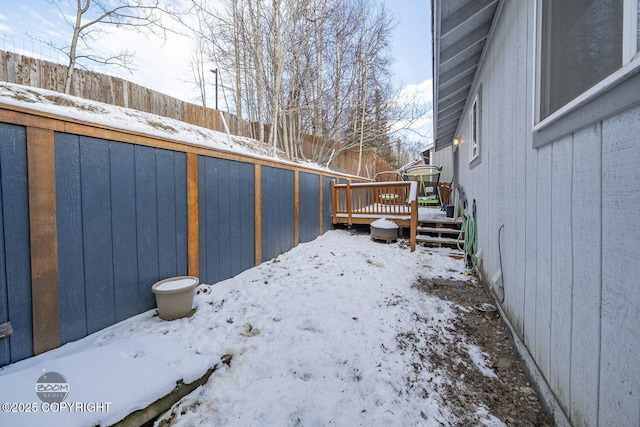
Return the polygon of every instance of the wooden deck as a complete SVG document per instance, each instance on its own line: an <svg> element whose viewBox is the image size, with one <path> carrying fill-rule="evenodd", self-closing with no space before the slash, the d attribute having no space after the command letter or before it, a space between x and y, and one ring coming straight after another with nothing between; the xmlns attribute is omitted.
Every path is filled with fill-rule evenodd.
<svg viewBox="0 0 640 427"><path fill-rule="evenodd" d="M340 184L332 183L332 194L333 204L332 220L333 224L370 224L374 221L381 218L389 218L401 227L409 227L411 251L415 250L418 215L417 192L417 182L412 181L352 183L349 179L346 184Z"/></svg>
<svg viewBox="0 0 640 427"><path fill-rule="evenodd" d="M413 252L417 241L436 245L457 246L457 239L460 232L461 220L446 217L445 213L434 207L423 207L418 205L417 198L417 182L412 181L353 183L348 180L346 184L340 184L332 183L332 192L333 204L332 220L333 224L370 224L378 219L387 218L394 221L398 226L410 228L410 245Z"/></svg>

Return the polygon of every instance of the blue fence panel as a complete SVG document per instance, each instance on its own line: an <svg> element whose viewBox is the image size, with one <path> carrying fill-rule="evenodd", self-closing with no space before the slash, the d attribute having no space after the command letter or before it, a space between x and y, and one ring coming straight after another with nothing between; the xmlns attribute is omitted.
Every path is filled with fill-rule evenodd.
<svg viewBox="0 0 640 427"><path fill-rule="evenodd" d="M135 151L136 181L135 180L136 196L137 246L138 262L138 311L141 312L155 307L155 298L150 288L156 281L170 277L187 274L187 258L186 189L186 155L182 153L148 147L136 146Z"/></svg>
<svg viewBox="0 0 640 427"><path fill-rule="evenodd" d="M262 259L266 260L274 258L290 249L294 246L294 171L270 167L262 167Z"/></svg>
<svg viewBox="0 0 640 427"><path fill-rule="evenodd" d="M85 295L84 260L84 249L82 227L82 207L80 165L80 137L75 135L55 133L56 193L56 202L58 249L59 305L60 312L61 338L61 344L79 339L87 335L87 319Z"/></svg>
<svg viewBox="0 0 640 427"><path fill-rule="evenodd" d="M0 366L26 358L33 354L32 335L32 320L30 252L27 159L26 132L24 127L7 124L0 124L0 229L0 291L0 323L10 321L14 332L9 338L0 341Z"/></svg>
<svg viewBox="0 0 640 427"><path fill-rule="evenodd" d="M299 175L299 238L300 242L306 242L314 240L320 233L320 189L319 187L320 179L319 175L301 172Z"/></svg>
<svg viewBox="0 0 640 427"><path fill-rule="evenodd" d="M137 235L138 265L138 301L139 307L152 308L154 303L154 297L150 290L151 286L160 279L158 252L158 240L157 181L155 149L150 147L136 146L135 151L136 177L135 185L136 191L136 213Z"/></svg>
<svg viewBox="0 0 640 427"><path fill-rule="evenodd" d="M59 297L62 344L70 342L155 306L151 285L156 281L167 277L187 274L187 232L186 153L61 133L55 133L56 194L58 249ZM11 321L14 331L11 338L0 341L0 366L32 355L32 327L26 130L20 126L0 124L0 281L0 322ZM254 164L201 156L198 160L199 170L200 277L203 282L212 283L231 277L253 266L255 237ZM265 166L262 170L262 259L273 258L294 247L294 171ZM300 241L313 240L319 233L319 191L317 174L300 172ZM331 228L331 178L323 177L323 228Z"/></svg>
<svg viewBox="0 0 640 427"><path fill-rule="evenodd" d="M255 186L255 165L236 162L235 165L238 169L237 174L237 182L239 186L239 190L237 194L237 202L241 209L236 212L239 226L239 236L240 240L236 245L236 251L237 264L233 266L235 272L237 273L255 266L255 194L254 190Z"/></svg>
<svg viewBox="0 0 640 427"><path fill-rule="evenodd" d="M135 181L136 169L134 152L135 148L132 144L114 143L110 145L111 187L111 205L113 244L113 275L115 299L115 321L120 321L139 313L137 276L138 255L136 237L137 230L136 217L136 200Z"/></svg>
<svg viewBox="0 0 640 427"><path fill-rule="evenodd" d="M199 273L201 282L212 284L231 277L255 265L254 250L255 206L253 193L254 185L254 165L246 163L203 156L198 157L199 234Z"/></svg>
<svg viewBox="0 0 640 427"><path fill-rule="evenodd" d="M150 286L160 279L187 274L186 173L186 154L177 152L85 137L56 133L56 169L61 337L62 343L73 341L131 316L155 307L155 300Z"/></svg>
<svg viewBox="0 0 640 427"><path fill-rule="evenodd" d="M332 213L332 196L331 187L333 178L325 176L323 179L323 204L322 208L323 214L323 231L331 230L333 226L331 217Z"/></svg>
<svg viewBox="0 0 640 427"><path fill-rule="evenodd" d="M82 219L85 273L84 277L87 312L87 332L90 334L115 323L115 303L112 266L113 260L110 178L110 154L109 145L107 141L85 138L81 138L80 144Z"/></svg>

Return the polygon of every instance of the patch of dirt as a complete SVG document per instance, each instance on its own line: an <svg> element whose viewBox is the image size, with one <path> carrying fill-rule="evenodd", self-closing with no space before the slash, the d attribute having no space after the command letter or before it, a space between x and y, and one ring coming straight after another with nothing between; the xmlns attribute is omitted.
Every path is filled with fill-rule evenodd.
<svg viewBox="0 0 640 427"><path fill-rule="evenodd" d="M42 97L48 100L57 105L64 106L68 106L80 109L81 110L93 112L98 112L102 111L102 110L94 106L82 104L83 103L78 103L70 99L61 96L53 95L42 95Z"/></svg>
<svg viewBox="0 0 640 427"><path fill-rule="evenodd" d="M176 129L166 124L162 123L158 121L152 120L147 119L147 123L153 127L159 129L161 129L167 131L171 133L177 133Z"/></svg>
<svg viewBox="0 0 640 427"><path fill-rule="evenodd" d="M553 424L530 381L525 368L514 347L509 331L503 323L498 311L481 311L493 307L485 305L493 303L477 280L467 281L457 281L438 278L434 279L420 278L413 286L424 292L452 302L457 315L455 322L455 330L451 331L454 339L442 340L441 344L446 347L446 352L429 354L432 364L446 372L450 382L441 384L443 395L450 408L461 420L461 425L473 425L477 420L476 410L478 406L484 406L489 409L490 414L498 418L508 426L552 426ZM496 374L497 378L484 375L473 362L463 341L477 345L485 354L486 366Z"/></svg>

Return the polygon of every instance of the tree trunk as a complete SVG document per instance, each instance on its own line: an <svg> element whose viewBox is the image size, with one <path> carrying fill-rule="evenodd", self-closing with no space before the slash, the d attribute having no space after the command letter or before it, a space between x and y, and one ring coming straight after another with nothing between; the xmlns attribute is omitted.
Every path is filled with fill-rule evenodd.
<svg viewBox="0 0 640 427"><path fill-rule="evenodd" d="M76 63L76 59L77 45L82 27L81 23L83 14L86 13L91 4L91 0L87 0L83 7L81 0L77 0L77 8L76 19L74 27L74 30L70 46L69 57L69 62L65 79L64 94L70 94L72 81Z"/></svg>

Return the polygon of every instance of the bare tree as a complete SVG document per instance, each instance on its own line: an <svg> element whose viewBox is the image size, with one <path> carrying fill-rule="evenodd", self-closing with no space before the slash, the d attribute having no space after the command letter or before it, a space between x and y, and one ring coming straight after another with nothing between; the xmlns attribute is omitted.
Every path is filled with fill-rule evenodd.
<svg viewBox="0 0 640 427"><path fill-rule="evenodd" d="M70 93L74 69L82 62L87 61L102 64L119 66L131 70L133 53L127 50L113 54L101 55L92 48L92 44L100 33L108 26L133 29L141 32L150 33L165 38L168 28L162 21L163 15L177 16L178 12L166 5L161 4L159 0L49 0L51 4L55 5L62 16L72 29L72 35L68 46L51 46L65 53L69 59L64 91Z"/></svg>
<svg viewBox="0 0 640 427"><path fill-rule="evenodd" d="M199 93L199 99L203 107L207 108L207 66L206 68L207 58L200 41L198 39L196 49L193 53L189 63L191 71L191 79Z"/></svg>
<svg viewBox="0 0 640 427"><path fill-rule="evenodd" d="M257 139L265 141L264 125L269 125L268 143L274 153L278 151L292 160L302 157L325 164L342 151L354 149L380 151L390 158L399 152L394 145L398 140L391 137L395 122L410 123L412 110L398 107L394 102L396 95L391 83L389 43L394 23L386 9L380 3L364 0L220 0L216 6L205 0L192 0L197 7L205 12L207 30L202 32L211 48L210 55L226 74L235 77L231 83L235 92L236 111L246 119L259 124ZM313 141L305 140L306 151L302 150L302 139L305 134L314 136Z"/></svg>

